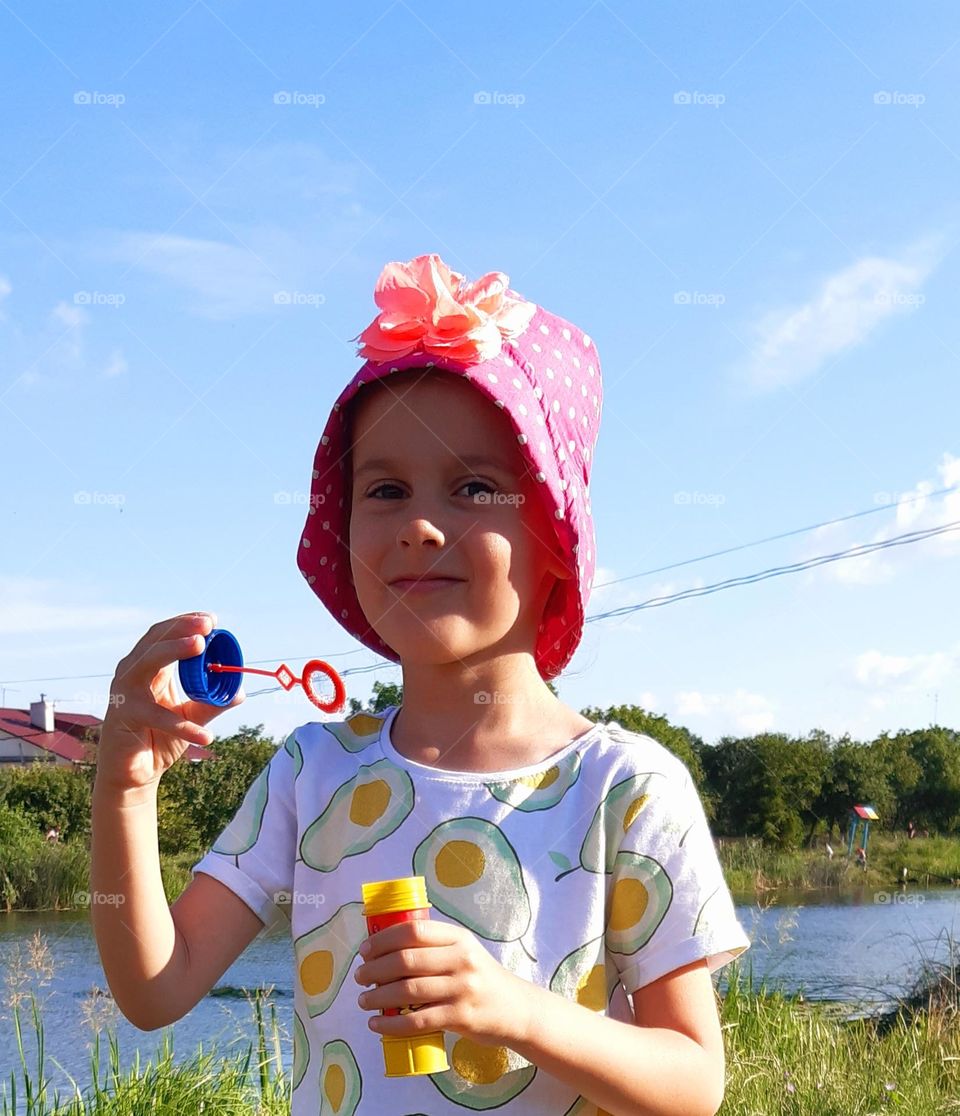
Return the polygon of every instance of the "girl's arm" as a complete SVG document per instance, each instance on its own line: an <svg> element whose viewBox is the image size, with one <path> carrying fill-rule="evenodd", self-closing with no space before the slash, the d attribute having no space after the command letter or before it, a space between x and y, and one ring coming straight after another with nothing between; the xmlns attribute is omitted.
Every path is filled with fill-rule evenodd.
<svg viewBox="0 0 960 1116"><path fill-rule="evenodd" d="M376 986L360 995L359 1006L370 1011L416 1003L424 1006L406 1014L372 1016L368 1024L377 1034L405 1036L446 1029L485 1045L508 1047L598 1105L602 1116L714 1116L723 1100L725 1064L716 1000L706 955L662 975L634 992L635 1023L621 1022L528 980L500 965L473 933L461 925L430 919L392 925L371 935L358 949L365 962L353 973L358 984Z"/></svg>
<svg viewBox="0 0 960 1116"><path fill-rule="evenodd" d="M157 834L156 786L122 791L96 780L93 793L91 863L91 918L104 972L117 1005L128 1020L143 1031L154 1030L182 1018L201 1000L264 925L241 899L214 878L199 872L172 906L168 906L161 879Z"/></svg>
<svg viewBox="0 0 960 1116"><path fill-rule="evenodd" d="M141 1029L151 1030L179 1019L197 1003L263 925L244 902L209 876L197 875L172 909L168 907L161 879L157 825L157 789L162 776L192 744L205 745L210 739L203 726L220 713L242 702L242 691L227 708L179 700L173 678L176 662L200 651L217 618L207 614L183 614L153 625L119 664L111 685L109 707L101 730L92 802L91 882L91 921L105 976L116 1003L127 1018Z"/></svg>
<svg viewBox="0 0 960 1116"><path fill-rule="evenodd" d="M507 1042L512 1049L578 1091L612 1116L714 1116L722 1103L725 1087L725 1058L712 981L704 959L674 971L634 993L636 1025L605 1016L542 987L522 980L525 1009L518 1024L518 1034Z"/></svg>

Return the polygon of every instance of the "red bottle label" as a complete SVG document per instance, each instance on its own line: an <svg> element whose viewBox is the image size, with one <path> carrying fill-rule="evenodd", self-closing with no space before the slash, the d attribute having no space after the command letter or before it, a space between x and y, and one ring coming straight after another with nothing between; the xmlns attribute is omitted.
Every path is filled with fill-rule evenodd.
<svg viewBox="0 0 960 1116"><path fill-rule="evenodd" d="M404 922L425 919L429 919L429 908L419 908L408 910L390 912L366 916L367 931L371 935L391 925ZM409 1013L424 1005L416 1004L395 1008L383 1008L379 1014L390 1016Z"/></svg>

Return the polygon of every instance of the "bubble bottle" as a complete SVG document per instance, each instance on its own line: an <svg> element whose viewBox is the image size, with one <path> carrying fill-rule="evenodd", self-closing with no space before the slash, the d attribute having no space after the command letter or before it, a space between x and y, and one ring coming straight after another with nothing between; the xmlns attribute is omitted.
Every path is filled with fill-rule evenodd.
<svg viewBox="0 0 960 1116"><path fill-rule="evenodd" d="M362 884L363 911L369 935L396 923L429 918L429 909L424 876L415 876ZM443 1030L406 1037L381 1035L386 1077L439 1073L450 1068L446 1057ZM380 1014L389 1016L412 1012L422 1005L417 1004L403 1007L382 1009Z"/></svg>

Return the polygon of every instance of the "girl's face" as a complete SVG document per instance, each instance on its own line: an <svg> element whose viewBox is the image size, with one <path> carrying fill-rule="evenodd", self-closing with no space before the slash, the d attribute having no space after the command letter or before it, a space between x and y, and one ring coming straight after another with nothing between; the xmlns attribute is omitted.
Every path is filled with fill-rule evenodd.
<svg viewBox="0 0 960 1116"><path fill-rule="evenodd" d="M573 576L560 556L555 532L518 447L510 419L468 382L451 373L410 370L390 375L356 397L352 411L350 526L351 575L364 615L383 640L406 663L438 664L483 655L534 651L543 608L557 578ZM453 584L425 592L408 592L389 583L399 577L429 574L458 579Z"/></svg>

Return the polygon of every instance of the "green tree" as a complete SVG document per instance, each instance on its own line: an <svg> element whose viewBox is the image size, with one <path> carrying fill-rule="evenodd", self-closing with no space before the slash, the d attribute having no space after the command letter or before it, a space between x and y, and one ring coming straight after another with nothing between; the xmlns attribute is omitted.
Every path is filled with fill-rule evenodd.
<svg viewBox="0 0 960 1116"><path fill-rule="evenodd" d="M158 823L161 851L170 852L206 849L214 842L238 809L248 788L276 751L278 743L268 736L263 736L264 724L254 726L242 725L233 736L215 738L210 746L211 758L195 762L182 759L164 774L158 792Z"/></svg>
<svg viewBox="0 0 960 1116"><path fill-rule="evenodd" d="M888 782L885 769L876 750L870 745L851 740L847 734L830 749L830 765L820 793L815 800L814 809L824 819L826 839L831 838L836 827L841 838L845 837L851 807L856 804L869 803L875 806L882 820L886 818L894 808L894 797Z"/></svg>
<svg viewBox="0 0 960 1116"><path fill-rule="evenodd" d="M767 843L786 849L801 847L805 829L818 821L815 803L822 790L829 768L829 755L826 740L816 731L809 740L794 740L785 734L767 733L748 738L723 738L710 758L710 775L715 778L721 773L726 782L714 785L719 796L718 819L721 832L759 836Z"/></svg>
<svg viewBox="0 0 960 1116"><path fill-rule="evenodd" d="M925 823L925 806L917 793L923 772L922 766L912 749L911 734L904 732L891 736L884 732L870 745L888 788L888 801L893 801L887 824L891 829L902 829L911 818L922 827Z"/></svg>
<svg viewBox="0 0 960 1116"><path fill-rule="evenodd" d="M43 835L52 825L59 828L62 839L87 836L90 830L91 800L91 782L84 772L69 766L37 761L0 771L0 801L19 811Z"/></svg>
<svg viewBox="0 0 960 1116"><path fill-rule="evenodd" d="M935 829L942 833L955 833L960 825L960 733L943 727L932 727L905 734L910 752L920 769L919 781L904 802L908 812L918 823Z"/></svg>
<svg viewBox="0 0 960 1116"><path fill-rule="evenodd" d="M610 706L605 710L589 706L580 710L581 715L596 722L616 722L624 729L646 735L663 745L681 760L688 768L699 790L703 783L704 776L700 753L703 746L702 740L683 727L672 725L665 716L651 713L636 705Z"/></svg>
<svg viewBox="0 0 960 1116"><path fill-rule="evenodd" d="M390 706L402 704L402 684L396 683L383 683L379 681L375 681L372 688L374 693L365 705L355 698L349 698L350 709L345 718L362 712L374 715L380 714Z"/></svg>

